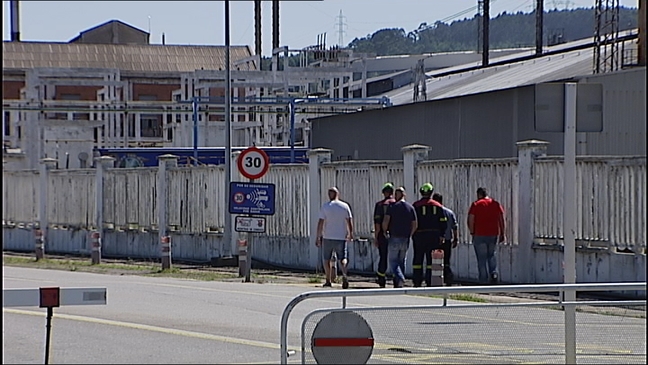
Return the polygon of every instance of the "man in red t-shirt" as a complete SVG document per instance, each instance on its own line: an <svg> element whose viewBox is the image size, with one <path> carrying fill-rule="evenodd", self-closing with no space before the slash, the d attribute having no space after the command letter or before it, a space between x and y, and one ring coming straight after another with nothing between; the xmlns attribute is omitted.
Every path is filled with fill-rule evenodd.
<svg viewBox="0 0 648 365"><path fill-rule="evenodd" d="M496 247L497 243L504 242L505 236L504 210L498 202L489 197L485 188L479 187L477 190L477 200L471 204L468 214L468 226L470 234L473 236L473 245L477 259L480 283L486 283L490 280L491 283L496 284L498 280L496 252Z"/></svg>

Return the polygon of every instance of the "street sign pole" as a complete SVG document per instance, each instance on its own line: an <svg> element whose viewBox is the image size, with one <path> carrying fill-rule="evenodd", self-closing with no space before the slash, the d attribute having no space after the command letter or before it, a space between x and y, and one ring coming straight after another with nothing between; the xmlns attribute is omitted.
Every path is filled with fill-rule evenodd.
<svg viewBox="0 0 648 365"><path fill-rule="evenodd" d="M251 268L252 256L252 252L254 244L253 240L254 236L253 232L248 232L247 235L247 259L245 263L245 282L250 282ZM250 183L254 183L254 179L249 179ZM249 217L253 217L253 215L249 213Z"/></svg>
<svg viewBox="0 0 648 365"><path fill-rule="evenodd" d="M249 179L249 183L229 182L229 214L242 213L247 220L247 227L245 221L239 226L240 222L246 220L237 218L235 227L236 231L246 233L239 249L239 269L240 275L245 277L245 282L250 282L251 267L254 232L265 232L265 218L257 220L257 226L253 227L255 215L274 215L274 184L255 184L254 181L264 176L269 168L269 156L262 150L253 146L241 152L238 157L237 166L240 173Z"/></svg>
<svg viewBox="0 0 648 365"><path fill-rule="evenodd" d="M230 25L229 0L224 0L225 12L225 70L226 75L225 98L225 173L226 177L225 194L228 199L231 193L230 189L231 177L231 158L232 152L231 147L231 95L230 40ZM225 214L224 218L224 257L232 257L232 218L231 214Z"/></svg>
<svg viewBox="0 0 648 365"><path fill-rule="evenodd" d="M577 83L565 83L565 110L564 119L565 123L564 142L564 163L563 213L564 257L564 284L572 284L576 282L576 276L575 261L576 257L575 248L575 240L577 205L576 188L576 121L577 99ZM564 307L565 325L566 364L576 364L576 356L575 305L568 305ZM572 303L576 298L575 291L566 289L564 300Z"/></svg>

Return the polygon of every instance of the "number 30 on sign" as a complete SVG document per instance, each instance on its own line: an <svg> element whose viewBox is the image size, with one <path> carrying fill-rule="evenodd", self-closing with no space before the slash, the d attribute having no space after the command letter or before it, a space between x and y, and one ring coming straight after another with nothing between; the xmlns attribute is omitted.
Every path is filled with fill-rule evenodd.
<svg viewBox="0 0 648 365"><path fill-rule="evenodd" d="M261 178L267 173L269 166L269 157L264 151L256 147L250 147L242 151L237 160L238 171L244 176L252 180Z"/></svg>

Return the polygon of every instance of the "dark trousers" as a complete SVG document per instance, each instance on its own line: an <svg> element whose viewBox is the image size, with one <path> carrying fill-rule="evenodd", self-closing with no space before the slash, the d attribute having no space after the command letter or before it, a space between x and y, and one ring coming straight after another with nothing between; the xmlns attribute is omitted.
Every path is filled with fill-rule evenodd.
<svg viewBox="0 0 648 365"><path fill-rule="evenodd" d="M452 284L454 277L453 273L450 266L450 260L452 252L452 244L450 240L447 240L442 247L444 252L444 284L448 285Z"/></svg>
<svg viewBox="0 0 648 365"><path fill-rule="evenodd" d="M415 287L421 287L423 280L424 267L423 263L425 260L425 281L427 286L431 286L432 282L431 280L432 264L432 251L441 248L439 242L440 235L435 232L422 232L414 234L413 238L413 248L414 254L412 267L413 271L413 283Z"/></svg>
<svg viewBox="0 0 648 365"><path fill-rule="evenodd" d="M388 263L388 244L387 239L381 233L379 236L378 242L379 260L377 273L377 281L380 286L384 286L386 282L386 274Z"/></svg>

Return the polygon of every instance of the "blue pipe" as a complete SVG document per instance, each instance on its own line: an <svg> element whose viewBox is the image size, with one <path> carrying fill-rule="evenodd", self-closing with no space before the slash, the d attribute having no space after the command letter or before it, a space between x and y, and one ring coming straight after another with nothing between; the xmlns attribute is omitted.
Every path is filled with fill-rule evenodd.
<svg viewBox="0 0 648 365"><path fill-rule="evenodd" d="M194 165L197 166L198 164L198 101L196 97L194 97L192 102L193 114L193 145L194 151L193 155L194 159Z"/></svg>
<svg viewBox="0 0 648 365"><path fill-rule="evenodd" d="M233 100L232 104L270 104L275 105L277 104L288 103L290 114L290 162L295 164L295 106L297 102L313 103L318 104L336 104L340 103L344 105L365 104L368 102L372 102L383 105L383 107L388 107L392 106L390 99L384 96L380 98L354 98L350 99L340 98L321 99L317 98L296 98L292 97L288 98L267 98L262 97L256 98L243 98L243 102L239 101L238 97ZM198 105L211 103L217 100L224 100L224 98L204 97L193 97L191 102L193 111L193 138L194 160L194 165L198 166ZM179 103L188 103L189 101L182 101ZM206 99L208 101L201 101Z"/></svg>
<svg viewBox="0 0 648 365"><path fill-rule="evenodd" d="M295 100L291 99L289 104L290 110L290 129L291 127L290 136L290 161L291 163L295 163L295 150L294 152L295 144Z"/></svg>

